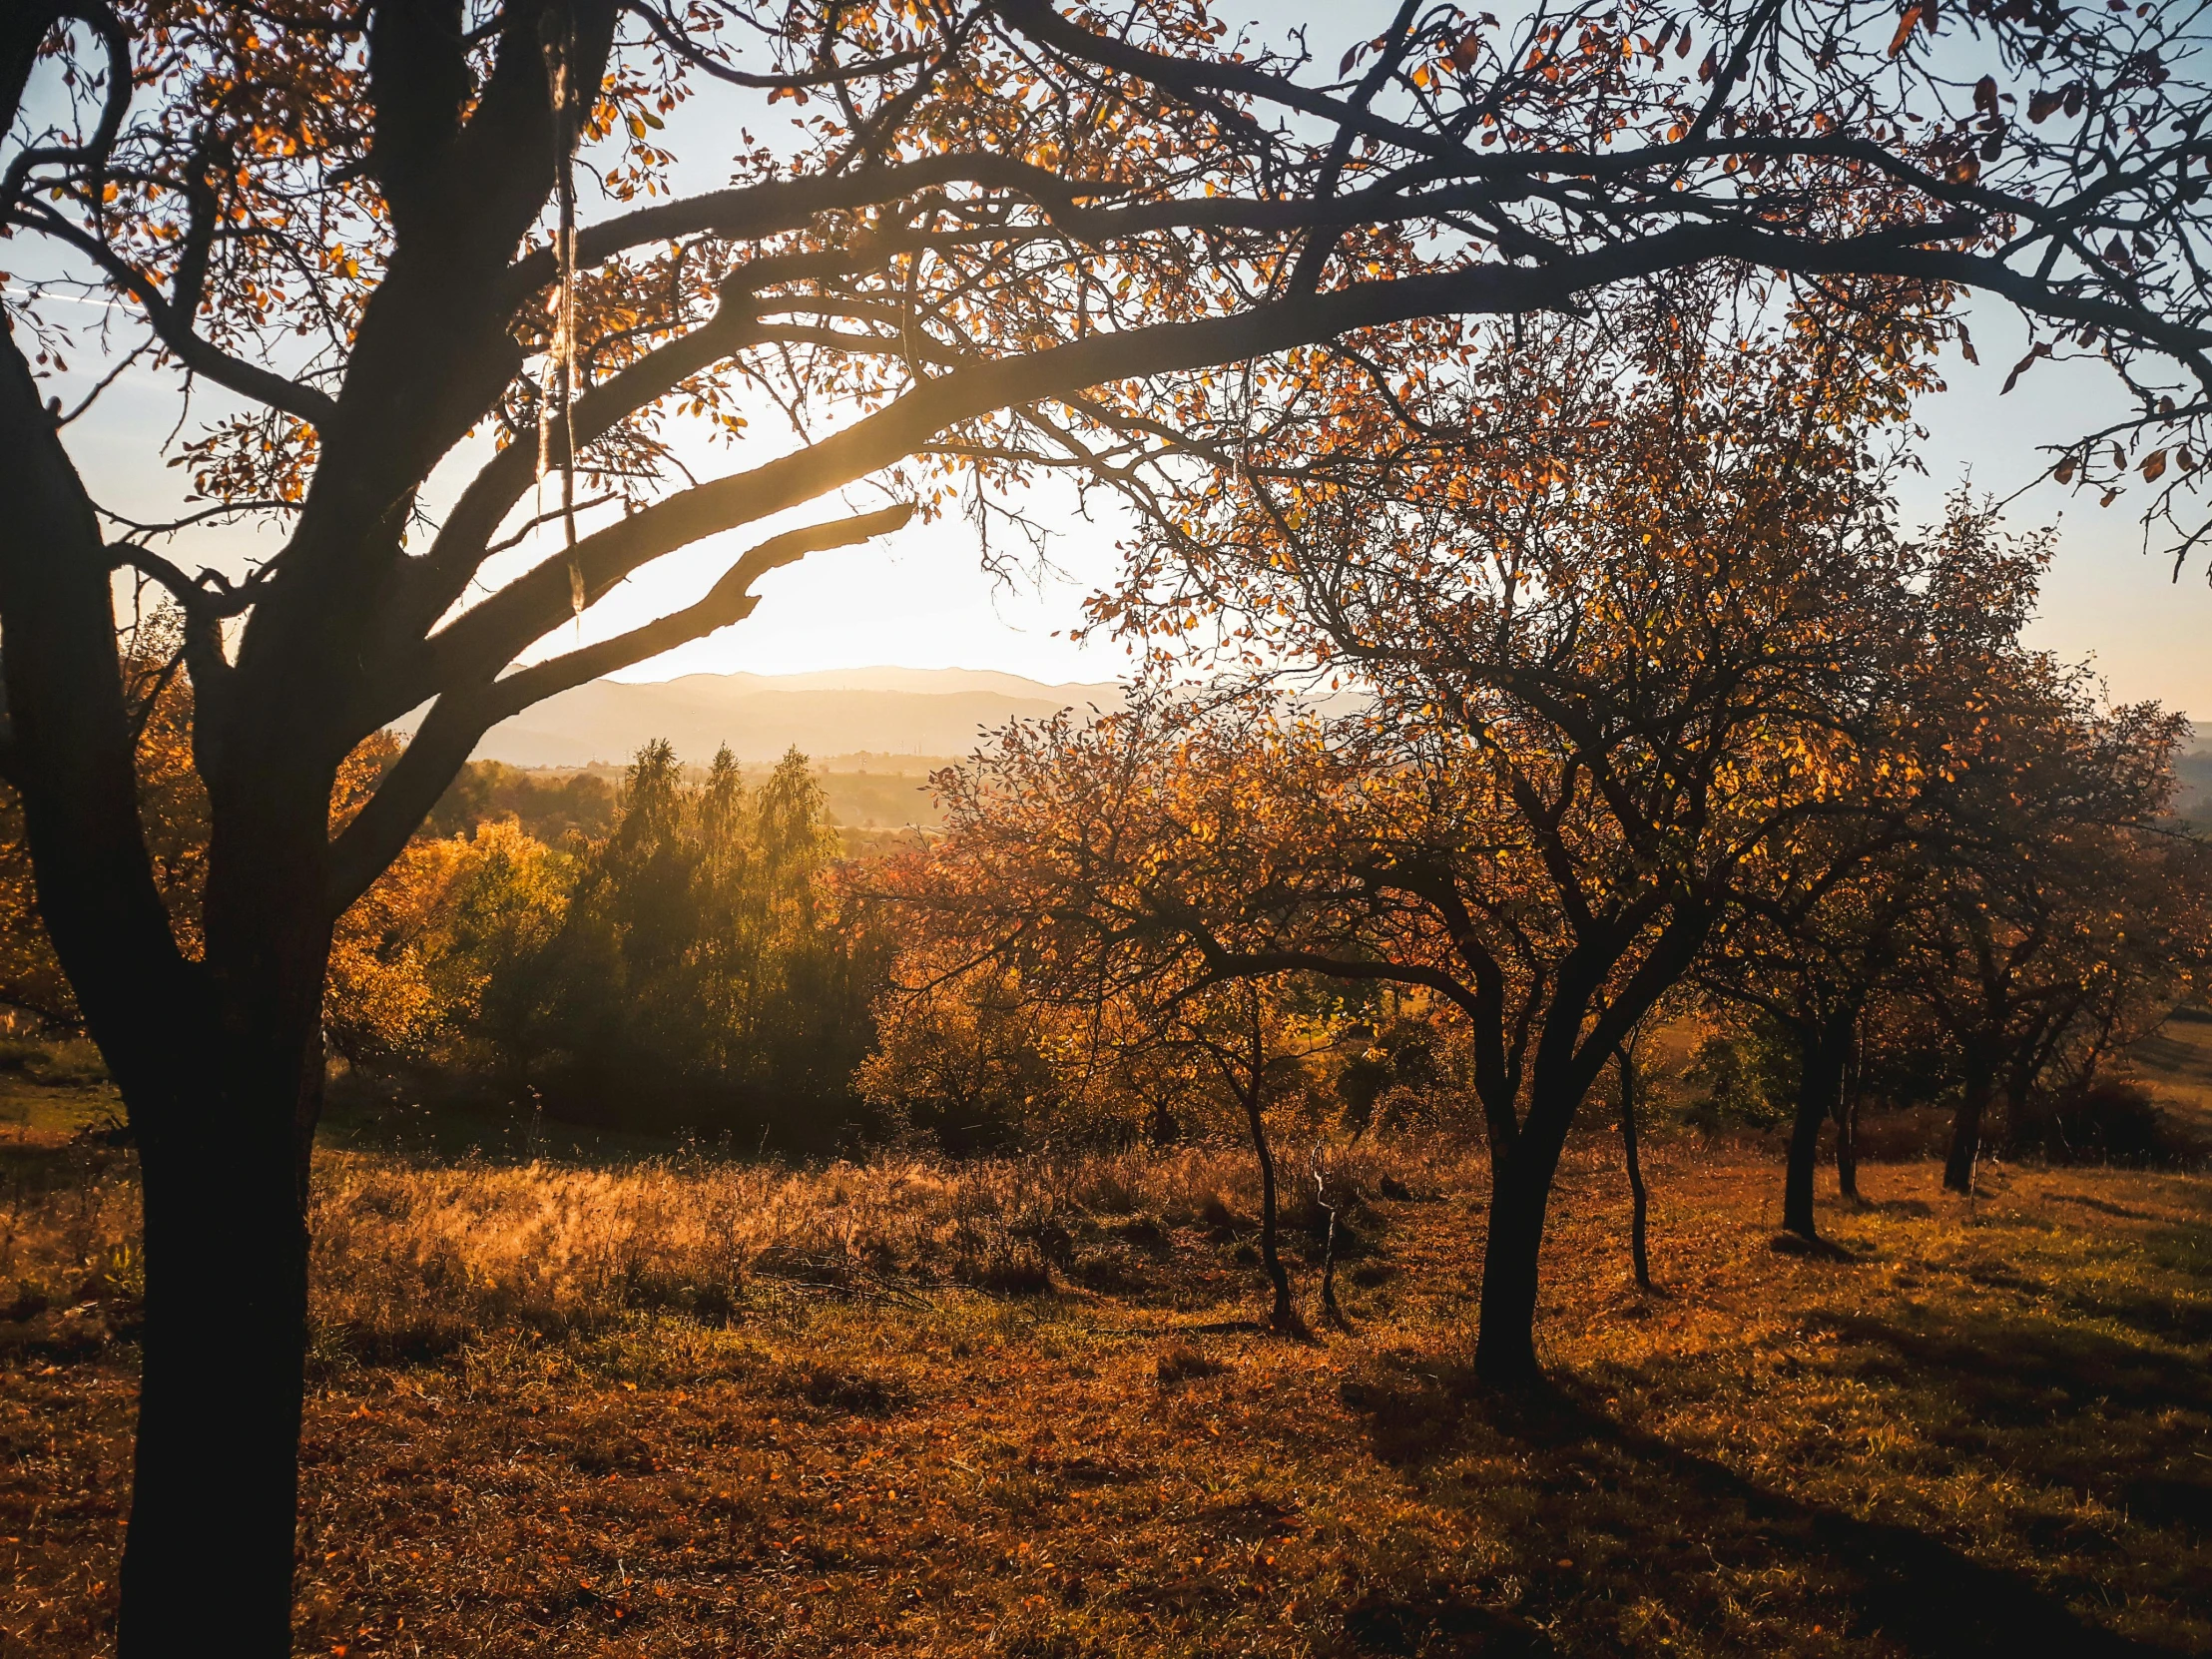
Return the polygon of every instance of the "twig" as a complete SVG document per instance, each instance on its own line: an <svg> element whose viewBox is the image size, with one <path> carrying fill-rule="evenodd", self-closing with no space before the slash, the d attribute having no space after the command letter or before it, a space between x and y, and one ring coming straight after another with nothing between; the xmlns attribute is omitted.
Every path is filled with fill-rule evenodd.
<svg viewBox="0 0 2212 1659"><path fill-rule="evenodd" d="M1339 1304L1334 1291L1334 1280L1339 1214L1338 1208L1330 1204L1321 1145L1317 1142L1312 1155L1311 1170L1317 1202L1329 1217L1322 1268L1321 1295L1325 1313L1340 1330L1350 1333L1354 1328Z"/></svg>

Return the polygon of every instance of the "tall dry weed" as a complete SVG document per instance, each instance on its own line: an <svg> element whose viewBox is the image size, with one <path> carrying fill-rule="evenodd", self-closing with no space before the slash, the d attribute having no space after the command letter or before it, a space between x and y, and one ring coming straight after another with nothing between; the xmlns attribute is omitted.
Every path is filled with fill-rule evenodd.
<svg viewBox="0 0 2212 1659"><path fill-rule="evenodd" d="M846 1294L901 1295L952 1284L1003 1294L1037 1293L1070 1273L1112 1280L1112 1241L1143 1238L1223 1212L1249 1219L1259 1208L1258 1178L1248 1148L1200 1144L1162 1150L1052 1152L961 1162L898 1154L800 1169L690 1155L603 1165L444 1161L348 1150L318 1151L312 1205L311 1311L318 1364L418 1359L453 1351L488 1330L592 1330L643 1311L670 1310L715 1326L728 1322L756 1291L801 1287ZM125 1151L79 1144L51 1150L35 1179L18 1172L0 1193L0 1294L54 1304L88 1297L128 1305L138 1220L135 1163ZM1373 1187L1381 1175L1457 1184L1468 1154L1446 1142L1336 1143L1321 1151L1332 1184ZM1307 1215L1314 1148L1280 1148L1288 1221Z"/></svg>

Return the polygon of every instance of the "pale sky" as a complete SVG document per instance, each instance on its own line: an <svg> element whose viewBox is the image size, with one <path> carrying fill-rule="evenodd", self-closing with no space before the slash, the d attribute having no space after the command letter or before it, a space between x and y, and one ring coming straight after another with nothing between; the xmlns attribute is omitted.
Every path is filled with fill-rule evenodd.
<svg viewBox="0 0 2212 1659"><path fill-rule="evenodd" d="M1082 585L999 588L980 570L972 534L962 522L917 526L866 547L820 555L763 581L764 603L750 621L624 676L647 679L740 669L769 673L873 665L993 668L1050 681L1111 679L1126 661L1119 646L1104 642L1077 647L1053 634L1079 624ZM2116 700L2154 699L2212 720L2212 591L2202 556L2175 583L2168 560L2144 553L2131 495L2100 511L2095 498L2044 482L2011 507L2008 522L2020 530L2056 523L2060 540L2030 639L2070 660L2093 659ZM1985 302L1973 311L1978 367L1953 354L1945 366L1950 388L1922 402L1925 476L1911 481L1901 500L1908 517L1927 523L1939 515L1944 494L1963 479L2000 495L2018 488L2041 468L2036 445L2075 436L2098 407L2118 407L2108 372L2100 364L2039 362L2000 398L2004 375L2024 349L2019 323ZM1093 586L1111 578L1116 527L1075 518L1067 511L1040 515L1061 526L1054 557ZM668 563L697 563L685 588L704 583L721 564L693 554Z"/></svg>
<svg viewBox="0 0 2212 1659"><path fill-rule="evenodd" d="M2118 702L2151 698L2201 719L2212 719L2212 596L2203 552L2175 579L2170 559L2143 551L2139 484L2101 511L2094 492L2075 493L2045 480L2010 507L2007 520L2015 530L2056 525L2059 539L2029 640L2070 660L2092 659ZM2112 375L2100 362L2038 362L2007 395L1998 395L2007 373L2024 351L2025 334L2015 316L1984 300L1972 308L1972 331L1982 363L1970 366L1952 352L1944 364L1949 390L1923 401L1918 414L1930 433L1923 455L1928 475L1902 503L1924 520L1935 516L1944 491L1969 474L1976 487L2004 495L2034 477L2046 459L2035 446L2077 436L2122 408ZM2200 492L2200 511L2212 509Z"/></svg>
<svg viewBox="0 0 2212 1659"><path fill-rule="evenodd" d="M980 570L972 533L960 519L915 526L866 546L816 555L761 582L762 604L749 621L625 673L637 680L739 670L770 674L878 665L996 669L1050 682L1114 678L1127 664L1122 648L1106 640L1079 648L1060 635L1080 622L1080 598L1113 573L1116 525L1081 521L1070 497L1053 496L1038 514L1058 530L1051 552L1074 581L1004 588ZM2060 547L2032 638L2071 659L2093 657L2116 699L2154 698L2212 720L2212 599L2202 558L2174 584L2166 561L2142 555L2131 493L2110 509L2045 483L2011 509L2015 528L2058 522ZM1987 301L1970 312L1982 365L1948 364L1952 390L1924 402L1926 475L1904 499L1910 517L1934 519L1945 491L1970 472L1976 487L2008 492L2038 471L2037 444L2075 436L2118 402L2107 372L2097 365L2039 362L2006 398L1996 392L2023 348L2018 322ZM185 478L165 465L160 446L178 418L173 386L132 370L69 435L70 447L104 505L152 519L178 512ZM696 596L749 544L778 528L834 514L836 503L824 501L790 518L705 542L650 567L592 610L586 634L611 633ZM1366 31L1361 9L1284 0L1271 24L1321 17L1314 44L1333 62L1332 40ZM233 530L174 549L192 563L275 552L275 537ZM733 449L700 443L681 450L693 472L708 477L766 459L762 444ZM684 184L713 184L715 136L685 120L678 153L699 159ZM96 351L82 351L57 389L72 399L103 367ZM479 457L459 458L433 480L433 512ZM190 436L223 407L203 390L184 435ZM771 413L753 427L765 446L778 426ZM879 506L882 497L852 492L855 507ZM508 571L548 549L508 555Z"/></svg>

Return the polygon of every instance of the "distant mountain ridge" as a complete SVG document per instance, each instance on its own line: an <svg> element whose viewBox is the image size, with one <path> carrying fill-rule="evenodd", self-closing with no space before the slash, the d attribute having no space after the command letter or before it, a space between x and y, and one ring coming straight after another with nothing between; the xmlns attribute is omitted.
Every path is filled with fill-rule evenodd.
<svg viewBox="0 0 2212 1659"><path fill-rule="evenodd" d="M583 767L595 762L622 763L653 738L666 738L685 762L704 763L726 744L740 761L772 762L793 746L817 759L865 751L886 756L961 756L973 750L983 733L1017 719L1043 719L1064 708L1116 708L1124 694L1118 682L1051 685L996 671L907 669L886 666L786 675L696 674L660 683L597 682L561 694L492 729L478 745L473 757L527 767Z"/></svg>

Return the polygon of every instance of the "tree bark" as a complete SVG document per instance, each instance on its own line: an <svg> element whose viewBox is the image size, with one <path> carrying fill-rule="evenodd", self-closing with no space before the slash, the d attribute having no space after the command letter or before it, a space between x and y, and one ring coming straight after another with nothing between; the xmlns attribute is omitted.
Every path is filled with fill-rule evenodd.
<svg viewBox="0 0 2212 1659"><path fill-rule="evenodd" d="M1993 1086L1993 1068L1984 1045L1973 1043L1966 1048L1964 1091L1954 1122L1943 1178L1944 1189L1971 1196L1975 1166L1980 1143L1982 1123Z"/></svg>
<svg viewBox="0 0 2212 1659"><path fill-rule="evenodd" d="M221 1138L190 1133L141 1135L147 1281L133 1499L122 1569L119 1651L126 1659L191 1651L215 1631L226 1654L282 1655L290 1650L296 1503L296 1455L305 1337L307 1237L291 1099L247 1099L237 1049L218 1067L234 1075L224 1083L209 1079L174 1102L178 1118L228 1121Z"/></svg>
<svg viewBox="0 0 2212 1659"><path fill-rule="evenodd" d="M1847 1081L1837 1100L1836 1111L1837 1134L1835 1153L1840 1195L1856 1203L1860 1197L1857 1181L1858 1162L1857 1133L1861 1101L1861 1087L1858 1063L1855 1055L1847 1064Z"/></svg>
<svg viewBox="0 0 2212 1659"><path fill-rule="evenodd" d="M1526 1122L1508 1147L1492 1149L1493 1178L1480 1298L1475 1370L1482 1382L1504 1389L1524 1390L1542 1380L1532 1337L1539 1292L1540 1253L1552 1185L1580 1090L1563 1099L1561 1082L1538 1077Z"/></svg>
<svg viewBox="0 0 2212 1659"><path fill-rule="evenodd" d="M1533 1343L1533 1324L1538 1300L1540 1253L1549 1195L1560 1149L1529 1126L1501 1156L1496 1153L1480 1296L1475 1371L1482 1382L1504 1389L1523 1390L1540 1382L1541 1375Z"/></svg>
<svg viewBox="0 0 2212 1659"><path fill-rule="evenodd" d="M1815 1194L1819 1136L1822 1124L1831 1116L1841 1095L1849 1025L1834 1019L1809 1023L1800 1029L1801 1073L1786 1172L1783 1229L1809 1241L1816 1241Z"/></svg>
<svg viewBox="0 0 2212 1659"><path fill-rule="evenodd" d="M1620 1119L1627 1173L1631 1192L1631 1254L1635 1282L1642 1291L1651 1291L1647 1237L1648 1199L1640 1165L1637 1119L1638 1070L1626 1044L1615 1050L1619 1074Z"/></svg>
<svg viewBox="0 0 2212 1659"><path fill-rule="evenodd" d="M330 779L313 768L240 767L211 784L215 828L203 918L217 1016L195 1049L173 1059L171 1091L151 1102L124 1090L141 1146L147 1271L146 1324L132 1513L122 1568L119 1649L124 1659L177 1652L203 1631L220 1630L230 1654L288 1653L296 1516L296 1454L306 1334L308 1162L322 1095L321 997L330 933L322 902Z"/></svg>

